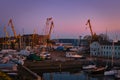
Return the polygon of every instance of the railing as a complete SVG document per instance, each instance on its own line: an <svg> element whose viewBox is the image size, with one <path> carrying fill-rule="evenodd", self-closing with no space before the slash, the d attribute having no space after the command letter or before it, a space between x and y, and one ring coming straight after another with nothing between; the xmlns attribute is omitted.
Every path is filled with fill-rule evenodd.
<svg viewBox="0 0 120 80"><path fill-rule="evenodd" d="M18 73L20 78L18 79L23 80L41 80L41 77L34 72L27 68L27 67L19 65L18 70L19 72Z"/></svg>

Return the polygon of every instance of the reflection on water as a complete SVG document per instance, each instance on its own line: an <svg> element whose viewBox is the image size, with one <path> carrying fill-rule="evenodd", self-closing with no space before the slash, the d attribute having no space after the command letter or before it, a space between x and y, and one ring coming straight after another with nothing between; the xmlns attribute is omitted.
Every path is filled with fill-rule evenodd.
<svg viewBox="0 0 120 80"><path fill-rule="evenodd" d="M63 72L56 72L48 73L44 73L42 77L43 79L44 80L114 80L114 77L109 77L111 76L106 77L108 76L98 75L91 75L87 74L82 71L77 73Z"/></svg>

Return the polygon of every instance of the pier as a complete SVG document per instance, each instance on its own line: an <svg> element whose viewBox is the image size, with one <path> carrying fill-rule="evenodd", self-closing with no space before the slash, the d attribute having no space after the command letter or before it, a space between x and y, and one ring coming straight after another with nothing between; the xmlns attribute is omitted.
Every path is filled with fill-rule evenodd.
<svg viewBox="0 0 120 80"><path fill-rule="evenodd" d="M77 60L72 60L70 61L63 61L65 62L59 61L38 61L34 62L28 61L25 62L25 66L32 70L38 70L42 71L47 70L59 70L62 69L60 70L68 69L79 68L80 70L83 64L84 66L85 62L87 65L87 62L82 60L77 61L79 60L75 61Z"/></svg>
<svg viewBox="0 0 120 80"><path fill-rule="evenodd" d="M41 77L37 74L26 67L24 66L19 65L18 69L19 67L18 76L19 74L19 79L17 78L19 80L41 80Z"/></svg>

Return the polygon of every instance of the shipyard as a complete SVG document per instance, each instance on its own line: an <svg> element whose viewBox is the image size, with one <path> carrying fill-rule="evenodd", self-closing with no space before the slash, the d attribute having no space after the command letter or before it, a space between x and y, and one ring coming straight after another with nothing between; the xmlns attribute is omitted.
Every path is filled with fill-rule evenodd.
<svg viewBox="0 0 120 80"><path fill-rule="evenodd" d="M119 9L120 5L120 1L116 0L112 1L113 0L102 0L98 1L94 0L88 1L90 0L34 0L11 0L13 1L5 0L0 0L0 12L1 10L0 17L0 80L120 80L120 25L119 20L120 22L120 11Z"/></svg>

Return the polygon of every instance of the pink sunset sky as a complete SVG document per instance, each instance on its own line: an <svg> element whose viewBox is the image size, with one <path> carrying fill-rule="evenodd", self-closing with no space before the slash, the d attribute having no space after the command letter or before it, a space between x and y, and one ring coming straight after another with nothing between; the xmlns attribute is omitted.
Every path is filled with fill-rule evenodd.
<svg viewBox="0 0 120 80"><path fill-rule="evenodd" d="M102 33L106 33L106 29L109 36L109 37L113 39L117 35L120 40L120 0L0 0L0 32L1 32L0 36L4 36L4 32L3 29L5 25L10 35L13 35L11 28L7 26L9 19L12 18L17 34L23 34L23 28L25 34L32 34L35 28L38 34L43 34L44 26L45 28L46 18L52 17L55 25L52 32L51 37L54 38L79 38L80 34L81 36L90 35L90 31L88 27L88 26L85 25L88 19L90 18L93 31L94 32L95 32L98 34Z"/></svg>

